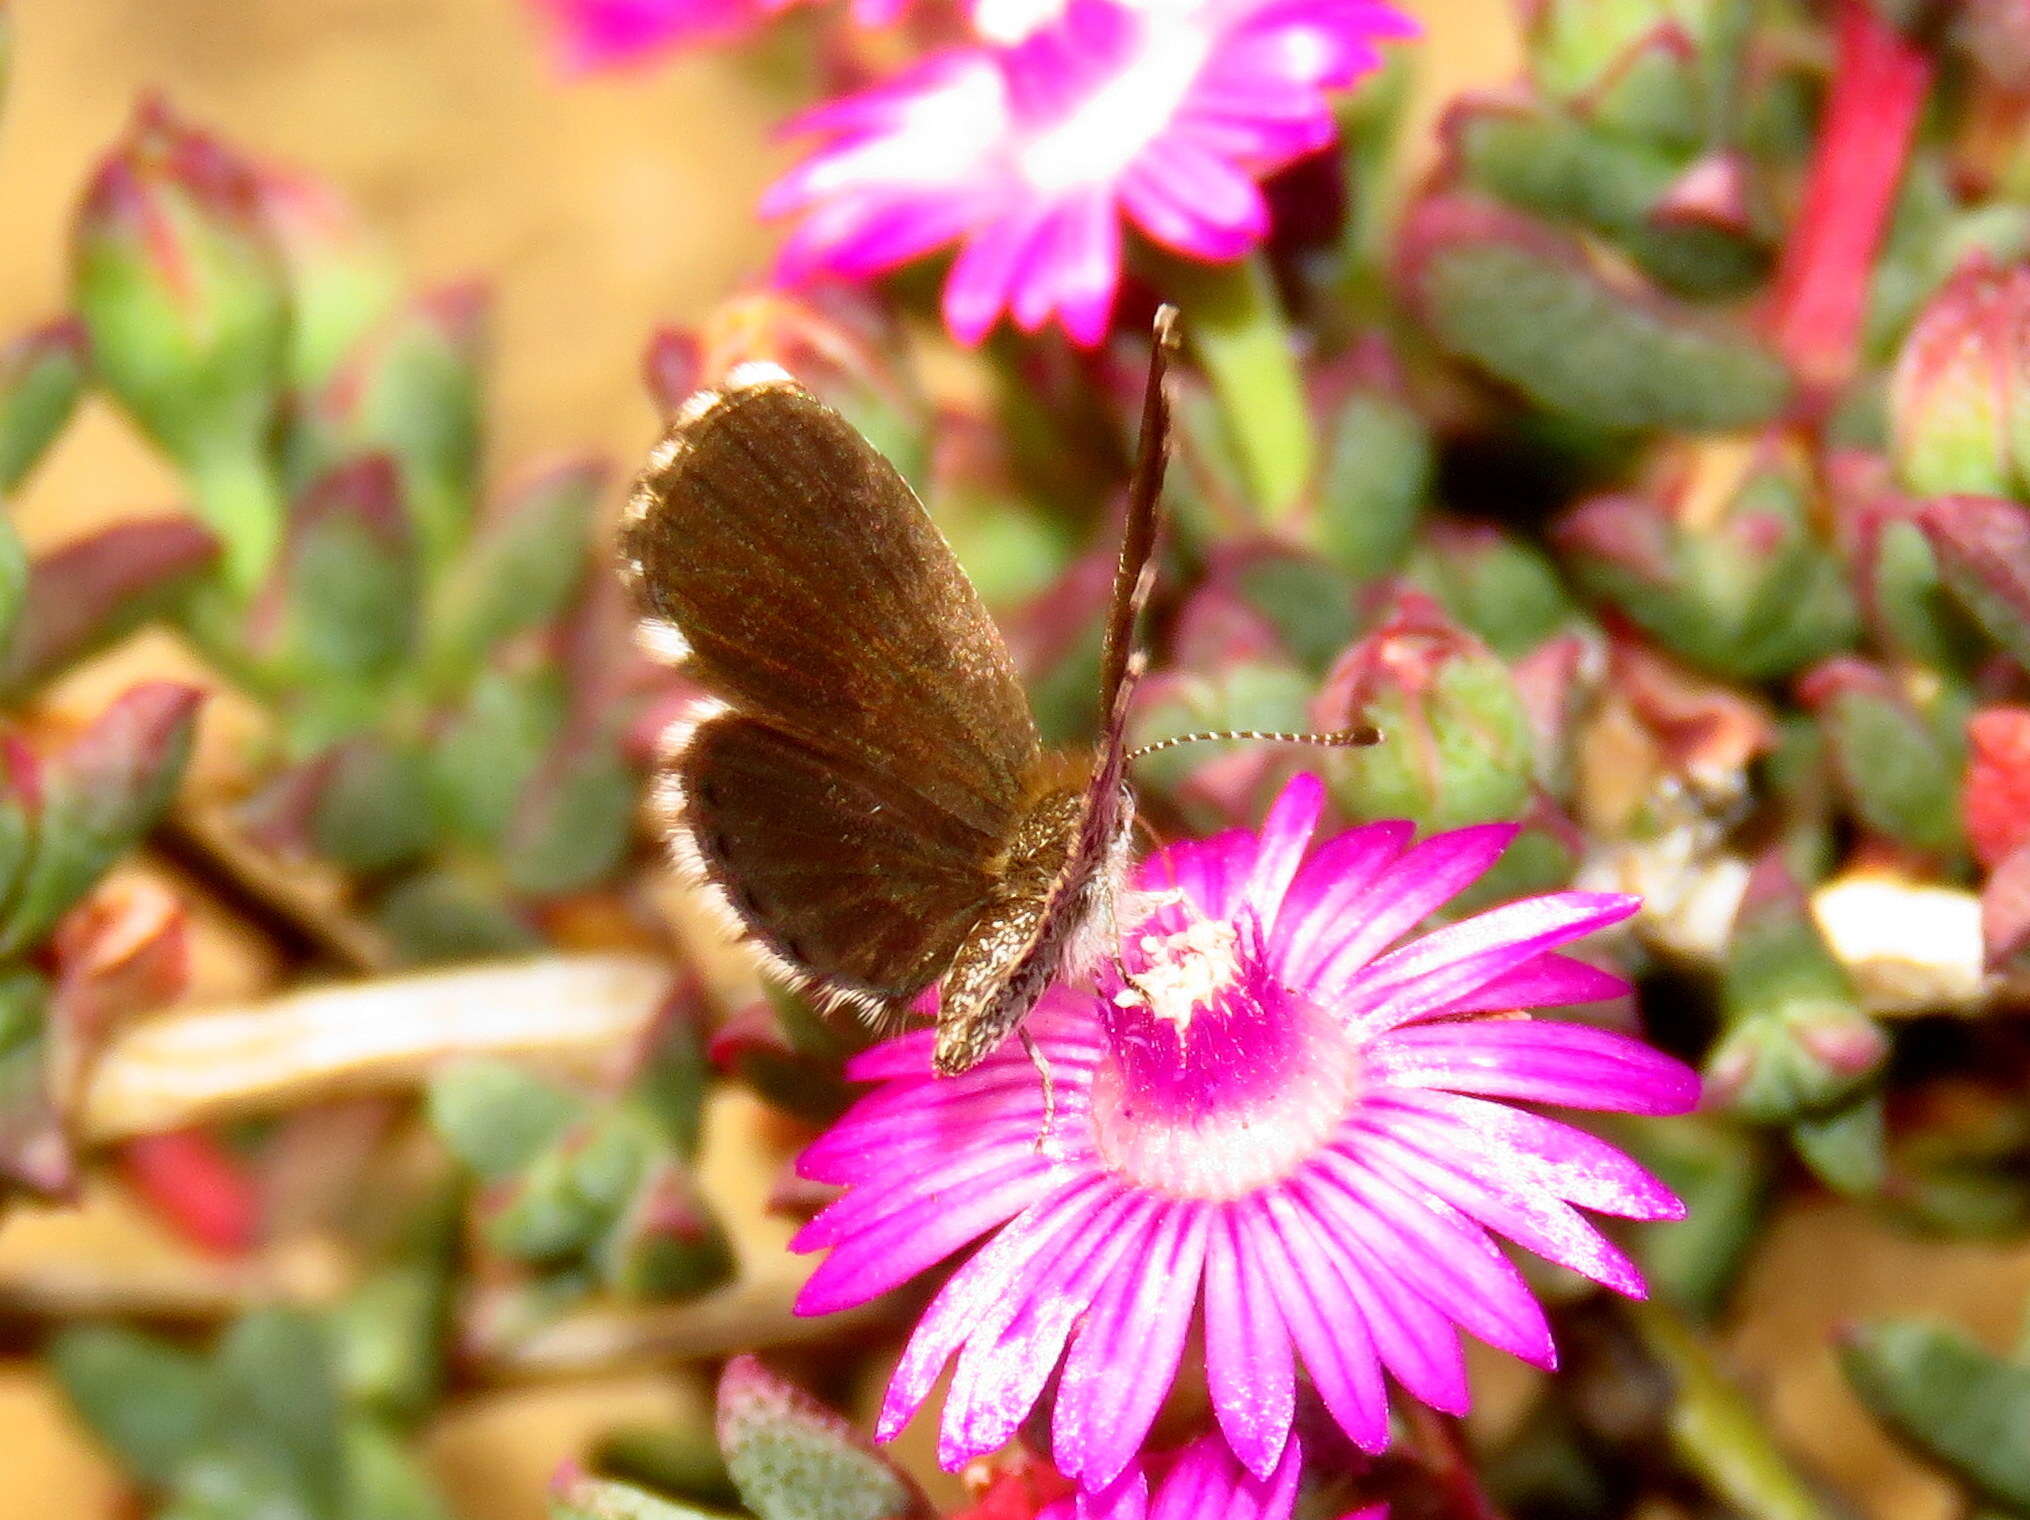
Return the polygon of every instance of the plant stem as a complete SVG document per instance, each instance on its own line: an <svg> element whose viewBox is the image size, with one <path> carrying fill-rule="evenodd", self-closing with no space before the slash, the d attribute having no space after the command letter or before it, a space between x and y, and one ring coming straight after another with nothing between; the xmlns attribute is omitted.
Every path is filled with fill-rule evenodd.
<svg viewBox="0 0 2030 1520"><path fill-rule="evenodd" d="M1776 280L1769 327L1777 346L1805 385L1822 395L1842 385L1853 374L1875 259L1888 225L1933 72L1930 61L1866 0L1838 0L1836 55L1830 93L1807 178L1802 210L1786 244Z"/></svg>
<svg viewBox="0 0 2030 1520"><path fill-rule="evenodd" d="M240 598L250 597L266 577L279 552L286 511L282 489L270 463L257 444L229 447L192 463L190 471L196 512L222 541L220 568L225 583Z"/></svg>
<svg viewBox="0 0 2030 1520"><path fill-rule="evenodd" d="M880 1324L893 1310L892 1301L880 1298L839 1315L799 1316L793 1306L808 1272L784 1255L701 1297L679 1303L655 1305L593 1305L565 1315L534 1322L517 1308L511 1291L482 1291L468 1299L458 1340L465 1354L497 1376L581 1375L816 1341L832 1341Z"/></svg>
<svg viewBox="0 0 2030 1520"><path fill-rule="evenodd" d="M1210 265L1175 260L1163 270L1167 290L1180 307L1183 332L1217 398L1260 519L1269 525L1283 521L1299 504L1312 476L1314 448L1308 404L1297 360L1296 347L1265 262L1258 256L1230 264Z"/></svg>
<svg viewBox="0 0 2030 1520"><path fill-rule="evenodd" d="M1655 1301L1627 1305L1625 1310L1647 1350L1669 1371L1675 1394L1670 1415L1670 1435L1679 1457L1724 1504L1751 1520L1834 1520L1772 1439L1767 1418L1723 1375L1698 1335L1674 1311Z"/></svg>
<svg viewBox="0 0 2030 1520"><path fill-rule="evenodd" d="M1484 1492L1473 1464L1472 1456L1459 1420L1411 1400L1405 1403L1405 1416L1425 1454L1428 1469L1442 1486L1450 1506L1449 1513L1461 1520L1505 1520L1502 1513Z"/></svg>

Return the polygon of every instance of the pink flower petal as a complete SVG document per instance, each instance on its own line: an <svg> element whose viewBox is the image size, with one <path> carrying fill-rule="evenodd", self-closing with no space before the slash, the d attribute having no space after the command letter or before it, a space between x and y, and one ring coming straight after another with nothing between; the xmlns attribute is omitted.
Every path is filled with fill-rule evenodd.
<svg viewBox="0 0 2030 1520"><path fill-rule="evenodd" d="M1012 216L992 222L973 232L966 240L947 278L942 301L944 320L955 338L968 346L978 343L1000 318L1029 259L1032 245L1043 223L1034 214Z"/></svg>
<svg viewBox="0 0 2030 1520"><path fill-rule="evenodd" d="M1388 1443L1386 1400L1379 1361L1359 1311L1344 1299L1334 1270L1318 1254L1296 1211L1274 1190L1233 1213L1241 1225L1242 1247L1259 1261L1273 1287L1277 1305L1322 1401L1349 1438L1364 1450L1379 1453Z"/></svg>
<svg viewBox="0 0 2030 1520"><path fill-rule="evenodd" d="M1253 831L1235 828L1199 841L1184 841L1148 859L1137 873L1136 886L1140 892L1165 895L1181 891L1189 898L1191 910L1201 917L1218 919L1228 916L1241 884L1252 870L1260 846ZM1174 933L1189 927L1193 914L1180 904L1158 902L1152 905L1148 930L1161 934Z"/></svg>
<svg viewBox="0 0 2030 1520"><path fill-rule="evenodd" d="M1053 1453L1058 1470L1088 1488L1101 1487L1118 1475L1135 1455L1173 1381L1198 1294L1208 1232L1208 1214L1202 1207L1186 1204L1166 1208L1141 1259L1109 1282L1076 1333L1061 1376L1052 1425Z"/></svg>
<svg viewBox="0 0 2030 1520"><path fill-rule="evenodd" d="M1666 1186L1624 1153L1582 1130L1521 1109L1442 1091L1406 1089L1373 1093L1370 1102L1392 1111L1387 1122L1395 1133L1427 1143L1426 1150L1445 1145L1455 1153L1477 1155L1485 1166L1512 1172L1519 1186L1542 1186L1567 1201L1598 1212L1646 1220L1683 1218L1684 1206Z"/></svg>
<svg viewBox="0 0 2030 1520"><path fill-rule="evenodd" d="M1135 1463L1110 1483L1095 1491L1080 1490L1075 1502L1076 1520L1146 1520L1150 1498L1149 1480L1141 1465ZM1038 1520L1046 1520L1050 1512L1046 1511Z"/></svg>
<svg viewBox="0 0 2030 1520"><path fill-rule="evenodd" d="M1312 995L1326 1001L1335 1000L1371 960L1481 876L1505 850L1518 831L1512 824L1487 824L1428 837L1395 862L1343 908L1341 932L1321 937L1318 962L1308 969Z"/></svg>
<svg viewBox="0 0 2030 1520"><path fill-rule="evenodd" d="M1313 1174L1316 1184L1307 1195L1336 1227L1358 1238L1376 1256L1395 1263L1398 1275L1466 1330L1491 1346L1550 1371L1557 1363L1547 1319L1520 1273L1478 1224L1427 1193L1409 1191L1389 1177L1338 1151L1322 1154Z"/></svg>
<svg viewBox="0 0 2030 1520"><path fill-rule="evenodd" d="M1364 1120L1343 1146L1357 1146L1370 1167L1412 1189L1428 1191L1494 1231L1516 1241L1542 1257L1633 1298L1646 1297L1646 1287L1637 1266L1570 1207L1540 1190L1516 1191L1477 1174L1480 1157L1441 1149L1437 1157L1405 1138L1384 1121Z"/></svg>
<svg viewBox="0 0 2030 1520"><path fill-rule="evenodd" d="M906 1077L929 1077L936 1030L927 1028L913 1030L849 1058L845 1066L845 1075L854 1082L871 1082Z"/></svg>
<svg viewBox="0 0 2030 1520"><path fill-rule="evenodd" d="M906 1205L837 1244L810 1277L796 1299L798 1315L824 1314L869 1301L940 1261L981 1234L1014 1217L1053 1186L1054 1170L1039 1158L1028 1165L1015 1165L973 1180L949 1194L939 1191Z"/></svg>
<svg viewBox="0 0 2030 1520"><path fill-rule="evenodd" d="M985 1150L969 1149L949 1153L937 1166L921 1174L858 1179L846 1195L832 1202L800 1230L791 1243L792 1251L805 1252L822 1249L886 1223L893 1215L949 1200L1014 1172L1026 1172L1049 1165L1029 1143L1016 1143Z"/></svg>
<svg viewBox="0 0 2030 1520"><path fill-rule="evenodd" d="M1239 1244L1234 1223L1222 1209L1209 1227L1205 1268L1204 1313L1208 1384L1217 1419L1234 1454L1249 1470L1266 1477L1284 1456L1294 1410L1294 1363L1289 1337L1260 1264Z"/></svg>
<svg viewBox="0 0 2030 1520"><path fill-rule="evenodd" d="M1299 988L1311 986L1326 937L1342 935L1348 915L1386 869L1400 859L1414 834L1414 826L1401 820L1373 823L1339 835L1320 847L1302 866L1286 892L1277 924L1277 958L1273 967L1286 985Z"/></svg>
<svg viewBox="0 0 2030 1520"><path fill-rule="evenodd" d="M1455 1000L1467 998L1496 977L1527 964L1543 953L1635 914L1640 900L1618 894L1563 892L1511 903L1437 929L1369 966L1341 985L1337 999L1342 1009L1364 1029L1380 1030L1450 1009Z"/></svg>
<svg viewBox="0 0 2030 1520"><path fill-rule="evenodd" d="M1254 906L1256 918L1265 934L1273 932L1284 898L1302 861L1325 805L1324 786L1315 775L1300 773L1292 777L1271 808L1261 830L1261 847L1241 895Z"/></svg>
<svg viewBox="0 0 2030 1520"><path fill-rule="evenodd" d="M1614 973L1573 957L1549 952L1497 976L1472 993L1461 996L1447 1011L1457 1014L1540 1009L1610 1001L1629 995L1630 983Z"/></svg>
<svg viewBox="0 0 2030 1520"><path fill-rule="evenodd" d="M1079 1229L1117 1194L1104 1179L1088 1175L1035 1204L1007 1226L947 1280L919 1322L890 1381L876 1427L877 1439L890 1441L914 1415L947 1362L985 1317L1005 1300L1013 1284L1036 1255L1050 1251L1055 1243Z"/></svg>
<svg viewBox="0 0 2030 1520"><path fill-rule="evenodd" d="M1079 1230L1068 1235L1054 1257L1037 1256L1038 1270L1011 1284L1001 1306L975 1329L961 1353L947 1404L939 1453L941 1463L951 1469L1007 1444L1031 1410L1057 1364L1069 1334L1126 1255L1145 1246L1158 1205L1154 1199L1122 1193Z"/></svg>
<svg viewBox="0 0 2030 1520"><path fill-rule="evenodd" d="M1586 1026L1529 1018L1415 1025L1390 1032L1369 1051L1370 1073L1380 1082L1591 1109L1647 1114L1680 1114L1697 1107L1701 1080L1691 1068L1626 1036Z"/></svg>
<svg viewBox="0 0 2030 1520"><path fill-rule="evenodd" d="M1296 1192L1309 1209L1319 1234L1327 1239L1321 1249L1335 1261L1346 1293L1358 1304L1382 1362L1412 1396L1434 1409L1464 1416L1471 1403L1463 1351L1449 1318L1410 1287L1394 1261L1367 1246L1360 1233L1335 1231L1331 1204L1313 1199L1328 1192L1314 1180L1308 1189L1300 1182Z"/></svg>

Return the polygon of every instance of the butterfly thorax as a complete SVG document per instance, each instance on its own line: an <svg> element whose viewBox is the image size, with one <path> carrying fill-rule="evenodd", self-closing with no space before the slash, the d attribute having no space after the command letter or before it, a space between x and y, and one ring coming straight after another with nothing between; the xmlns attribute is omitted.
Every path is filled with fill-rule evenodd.
<svg viewBox="0 0 2030 1520"><path fill-rule="evenodd" d="M956 1074L974 1066L1006 1038L1055 979L1081 974L1104 947L1103 915L1123 877L1133 814L1133 801L1124 786L1101 849L1088 848L1091 756L1047 755L1038 763L1039 778L995 868L996 890L958 949L943 984L933 1067L942 1075Z"/></svg>

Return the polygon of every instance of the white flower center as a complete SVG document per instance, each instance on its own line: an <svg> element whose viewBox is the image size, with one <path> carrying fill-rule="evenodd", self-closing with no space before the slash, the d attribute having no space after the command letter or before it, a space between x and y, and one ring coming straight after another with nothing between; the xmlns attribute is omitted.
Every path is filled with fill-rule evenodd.
<svg viewBox="0 0 2030 1520"><path fill-rule="evenodd" d="M1018 157L1021 174L1035 190L1047 196L1113 183L1172 122L1205 63L1214 41L1214 29L1159 12L1143 11L1134 20L1140 31L1122 65L1073 109L1023 144Z"/></svg>
<svg viewBox="0 0 2030 1520"><path fill-rule="evenodd" d="M1093 1076L1092 1119L1097 1147L1108 1165L1139 1186L1176 1198L1224 1200L1245 1196L1290 1175L1336 1135L1359 1097L1362 1065L1354 1038L1330 1011L1272 981L1235 922L1199 918L1172 932L1139 936L1128 959L1129 980L1105 1007L1110 1051Z"/></svg>
<svg viewBox="0 0 2030 1520"><path fill-rule="evenodd" d="M1142 1007L1186 1036L1198 1010L1211 1004L1222 989L1236 982L1240 974L1237 932L1231 923L1221 920L1200 920L1168 936L1143 935L1137 943L1148 966L1113 998L1118 1008Z"/></svg>

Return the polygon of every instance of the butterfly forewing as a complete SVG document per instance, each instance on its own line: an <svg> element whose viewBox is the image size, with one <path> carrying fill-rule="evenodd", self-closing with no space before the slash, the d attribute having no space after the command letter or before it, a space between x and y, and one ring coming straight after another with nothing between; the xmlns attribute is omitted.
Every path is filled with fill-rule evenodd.
<svg viewBox="0 0 2030 1520"><path fill-rule="evenodd" d="M796 971L837 992L903 1000L937 977L990 891L993 863L1013 832L1040 745L1006 646L955 558L906 483L846 421L773 370L686 409L654 455L630 502L623 553L651 619L674 628L688 647L690 672L734 711L704 723L676 763L682 810L672 822L750 932Z"/></svg>

